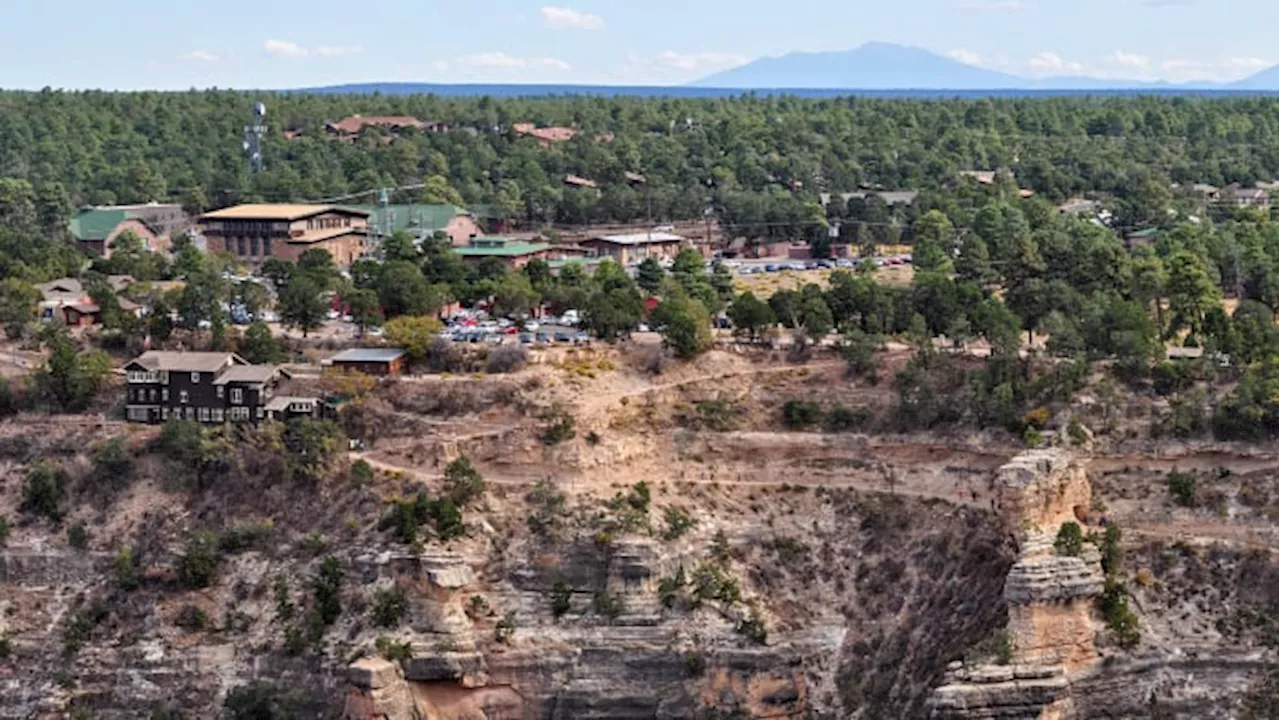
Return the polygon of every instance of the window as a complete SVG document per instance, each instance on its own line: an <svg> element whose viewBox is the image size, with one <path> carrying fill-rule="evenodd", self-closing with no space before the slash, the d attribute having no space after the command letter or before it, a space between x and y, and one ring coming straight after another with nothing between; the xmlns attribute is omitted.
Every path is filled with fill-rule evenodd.
<svg viewBox="0 0 1280 720"><path fill-rule="evenodd" d="M157 392L155 388L151 388L149 391L149 398L152 403L156 402L157 398Z"/></svg>
<svg viewBox="0 0 1280 720"><path fill-rule="evenodd" d="M250 238L250 255L255 256L259 254L259 238L255 236Z"/></svg>
<svg viewBox="0 0 1280 720"><path fill-rule="evenodd" d="M199 420L206 423L210 421L210 412L209 408L201 407L203 408L199 408Z"/></svg>
<svg viewBox="0 0 1280 720"><path fill-rule="evenodd" d="M237 405L243 403L243 390L240 388L232 388L230 394L231 403Z"/></svg>
<svg viewBox="0 0 1280 720"><path fill-rule="evenodd" d="M239 237L236 242L237 246L237 254L242 255L242 256L246 254L246 239L243 237Z"/></svg>
<svg viewBox="0 0 1280 720"><path fill-rule="evenodd" d="M161 402L169 402L169 390L166 388L161 388Z"/></svg>
<svg viewBox="0 0 1280 720"><path fill-rule="evenodd" d="M233 407L228 410L228 416L231 421L241 421L249 419L249 408L245 407Z"/></svg>
<svg viewBox="0 0 1280 720"><path fill-rule="evenodd" d="M256 414L258 419L262 419L264 416L264 410L261 406L256 409Z"/></svg>
<svg viewBox="0 0 1280 720"><path fill-rule="evenodd" d="M224 388L221 384L216 387L216 397L221 400L224 396Z"/></svg>
<svg viewBox="0 0 1280 720"><path fill-rule="evenodd" d="M189 396L187 390L181 390L179 396L179 402L182 404L187 404L189 401Z"/></svg>
<svg viewBox="0 0 1280 720"><path fill-rule="evenodd" d="M223 409L219 408L215 408L211 410L212 416L212 420L219 423L223 422L224 418L224 413Z"/></svg>
<svg viewBox="0 0 1280 720"><path fill-rule="evenodd" d="M198 384L200 381L200 372L192 372L190 375L192 384Z"/></svg>
<svg viewBox="0 0 1280 720"><path fill-rule="evenodd" d="M147 414L147 410L144 408L129 407L127 410L127 418L131 421L145 421L148 419Z"/></svg>
<svg viewBox="0 0 1280 720"><path fill-rule="evenodd" d="M185 408L185 417L189 420L194 419L195 415L195 409L189 406Z"/></svg>
<svg viewBox="0 0 1280 720"><path fill-rule="evenodd" d="M169 371L160 371L160 380L161 384L165 385L169 384Z"/></svg>
<svg viewBox="0 0 1280 720"><path fill-rule="evenodd" d="M272 254L271 239L270 237L264 237L263 240L262 254L269 256Z"/></svg>

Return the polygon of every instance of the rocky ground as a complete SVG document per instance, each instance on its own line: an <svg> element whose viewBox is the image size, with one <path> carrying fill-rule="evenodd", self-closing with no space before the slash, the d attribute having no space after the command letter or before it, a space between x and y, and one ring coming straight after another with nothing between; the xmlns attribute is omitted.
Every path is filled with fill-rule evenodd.
<svg viewBox="0 0 1280 720"><path fill-rule="evenodd" d="M216 717L224 704L274 703L285 717L573 718L1274 717L1277 600L1275 447L1158 443L1140 430L1148 408L1135 398L1122 422L1078 445L1064 436L1068 416L1102 429L1111 410L1087 396L1057 411L1046 433L1064 453L1036 456L999 431L891 432L882 421L895 399L889 379L876 386L845 379L843 362L823 355L795 365L780 354L720 352L652 374L654 359L641 351L580 350L542 355L516 375L416 379L373 386L346 415L347 429L366 443L317 479L283 478L273 446L249 441L225 446L225 471L188 483L151 449L157 429L83 418L21 418L0 423L0 512L11 526L0 560L0 635L8 640L0 665L0 717ZM489 489L461 511L466 535L443 543L428 522L410 544L381 522L396 499L442 495L445 467L465 455L483 475ZM36 460L57 460L66 473L67 515L58 525L21 510L23 479ZM125 438L135 471L117 488L94 473L86 452L112 435ZM209 587L189 590L182 574L193 535L212 532L221 558ZM1136 641L1119 643L1098 601L1111 581L1123 583L1140 630ZM846 425L785 427L778 409L790 399L849 409ZM1079 555L1062 556L1052 539L1066 520L1097 534ZM1119 560L1104 571L1100 535L1120 527ZM1173 469L1195 477L1191 500L1168 491ZM303 621L334 598L338 613L317 631ZM72 548L68 528L86 528L87 542ZM906 357L883 357L883 379ZM126 547L135 579L120 570Z"/></svg>

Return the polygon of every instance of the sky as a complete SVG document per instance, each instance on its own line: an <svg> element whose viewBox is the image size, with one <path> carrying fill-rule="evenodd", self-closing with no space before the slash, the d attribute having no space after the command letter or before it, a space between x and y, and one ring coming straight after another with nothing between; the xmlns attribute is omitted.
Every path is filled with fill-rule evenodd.
<svg viewBox="0 0 1280 720"><path fill-rule="evenodd" d="M141 0L0 0L0 88L184 89L198 87L285 89L355 82L526 83L677 85L761 57L796 51L848 50L870 40L914 45L975 65L1031 77L1074 75L1151 80L1234 80L1276 63L1280 50L1280 4L1273 0L786 0L552 0L555 4L531 0L310 0L306 2Z"/></svg>

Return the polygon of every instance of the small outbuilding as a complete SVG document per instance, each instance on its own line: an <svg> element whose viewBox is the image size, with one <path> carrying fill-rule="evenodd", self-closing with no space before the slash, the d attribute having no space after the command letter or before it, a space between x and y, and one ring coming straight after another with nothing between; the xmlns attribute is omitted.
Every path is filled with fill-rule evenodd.
<svg viewBox="0 0 1280 720"><path fill-rule="evenodd" d="M402 374L407 364L407 356L404 350L397 348L353 348L339 353L328 360L325 364L343 372L355 372L373 376L396 376Z"/></svg>

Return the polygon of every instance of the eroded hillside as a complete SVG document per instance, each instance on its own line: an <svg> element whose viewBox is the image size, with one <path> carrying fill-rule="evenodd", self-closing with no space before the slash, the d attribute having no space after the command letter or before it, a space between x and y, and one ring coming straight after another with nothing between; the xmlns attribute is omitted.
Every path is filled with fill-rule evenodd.
<svg viewBox="0 0 1280 720"><path fill-rule="evenodd" d="M0 514L11 520L2 560L0 717L215 717L226 708L274 707L285 716L371 718L666 718L1165 717L1265 717L1274 712L1277 616L1275 447L1158 443L1143 426L1157 415L1134 397L1120 424L1089 388L1056 407L1042 430L1051 450L1031 452L1005 432L937 428L926 434L895 427L893 385L845 378L845 362L821 355L799 365L764 353L717 353L655 373L637 349L536 356L528 369L508 376L415 378L339 389L353 398L341 415L347 433L365 442L359 451L329 453L320 466L281 428L161 440L161 429L90 419L23 417L2 425ZM41 468L56 478L58 523L32 511L28 485ZM1076 523L1084 537L1078 548L1054 547L1063 523ZM103 442L119 436L123 453L104 458ZM881 363L887 378L905 359L891 354ZM1134 622L1116 620L1121 595ZM1069 433L1069 419L1097 432Z"/></svg>

